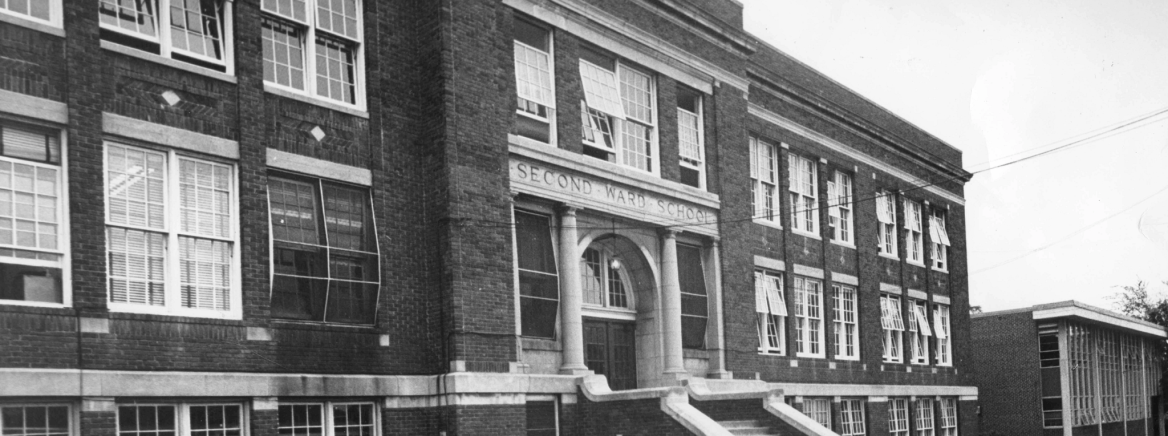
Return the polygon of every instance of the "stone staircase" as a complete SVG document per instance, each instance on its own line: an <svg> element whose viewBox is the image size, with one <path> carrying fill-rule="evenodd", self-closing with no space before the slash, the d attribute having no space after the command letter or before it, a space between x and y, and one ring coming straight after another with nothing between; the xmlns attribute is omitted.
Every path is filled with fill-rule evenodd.
<svg viewBox="0 0 1168 436"><path fill-rule="evenodd" d="M776 436L781 434L776 430L767 426L759 420L733 420L731 421L718 421L718 423L732 434L736 436L746 436L767 435Z"/></svg>

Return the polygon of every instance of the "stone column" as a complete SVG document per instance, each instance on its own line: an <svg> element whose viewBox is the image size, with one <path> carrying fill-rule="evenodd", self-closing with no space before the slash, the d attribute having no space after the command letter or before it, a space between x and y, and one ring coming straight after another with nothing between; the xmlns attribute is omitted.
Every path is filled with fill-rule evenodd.
<svg viewBox="0 0 1168 436"><path fill-rule="evenodd" d="M565 204L560 206L559 253L560 305L562 352L562 365L559 371L564 374L574 374L587 373L588 370L584 362L584 349L581 312L582 302L581 278L579 270L580 252L578 248L577 213L578 207Z"/></svg>
<svg viewBox="0 0 1168 436"><path fill-rule="evenodd" d="M662 241L661 266L661 283L663 354L664 374L685 374L683 358L681 311L681 302L676 237L678 230L669 228L661 231Z"/></svg>
<svg viewBox="0 0 1168 436"><path fill-rule="evenodd" d="M711 239L708 245L709 253L709 266L708 271L712 272L713 281L707 280L714 285L709 287L710 304L714 307L710 311L708 340L709 346L707 347L712 353L709 357L708 378L729 379L733 375L726 370L725 359L725 341L722 282L721 277L720 250L720 240L716 237Z"/></svg>

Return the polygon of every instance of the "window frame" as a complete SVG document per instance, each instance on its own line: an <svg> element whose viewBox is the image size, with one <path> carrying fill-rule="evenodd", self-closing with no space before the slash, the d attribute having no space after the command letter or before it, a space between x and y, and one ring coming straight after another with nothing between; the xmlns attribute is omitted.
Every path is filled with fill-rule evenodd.
<svg viewBox="0 0 1168 436"><path fill-rule="evenodd" d="M941 418L939 427L941 436L957 436L959 427L958 414L958 409L957 399L953 397L942 397L937 400L940 406Z"/></svg>
<svg viewBox="0 0 1168 436"><path fill-rule="evenodd" d="M866 435L866 422L865 401L860 399L841 399L839 403L840 405L840 436L861 436Z"/></svg>
<svg viewBox="0 0 1168 436"><path fill-rule="evenodd" d="M190 408L205 406L237 406L240 410L240 436L248 436L250 432L250 424L249 407L244 403L228 401L193 401L189 402L183 401L170 402L166 401L132 401L134 402L116 403L114 436L122 436L123 431L121 427L121 407L173 407L175 411L175 427L173 431L176 436L188 436L192 433ZM136 434L142 430L132 430ZM153 430L158 431L163 429Z"/></svg>
<svg viewBox="0 0 1168 436"><path fill-rule="evenodd" d="M750 135L750 170L752 201L751 217L753 222L774 227L781 228L781 207L779 157L779 147L769 142ZM763 175L764 169L763 154L767 154L765 164L770 168L766 171L769 175L770 181L765 181ZM765 205L769 200L770 206Z"/></svg>
<svg viewBox="0 0 1168 436"><path fill-rule="evenodd" d="M819 239L819 221L818 162L809 158L789 151L788 158L789 184L788 188L792 232ZM803 192L803 177L810 177L810 183L806 185L810 192Z"/></svg>
<svg viewBox="0 0 1168 436"><path fill-rule="evenodd" d="M105 285L107 306L111 312L169 315L197 318L208 318L242 320L241 245L239 194L239 167L236 162L190 153L172 148L140 144L136 141L106 140L102 143L103 159L102 171L104 203L103 228L103 240L107 260L105 269L106 281ZM111 146L164 155L164 227L156 230L146 226L112 223L110 219L109 151ZM111 266L108 260L111 245L108 232L111 227L147 233L165 234L165 259L163 288L164 306L123 302L112 302L113 290L110 283ZM183 159L203 163L225 166L230 169L231 192L228 199L230 211L230 237L207 236L181 230L181 163ZM231 258L228 296L230 309L225 311L181 307L181 264L179 239L185 237L231 243Z"/></svg>
<svg viewBox="0 0 1168 436"><path fill-rule="evenodd" d="M951 329L952 322L951 317L950 306L945 304L933 303L934 331L937 342L935 355L936 361L936 365L942 367L949 367L953 366L953 356L952 337L953 333ZM945 338L939 338L939 332L943 329Z"/></svg>
<svg viewBox="0 0 1168 436"><path fill-rule="evenodd" d="M906 259L908 263L922 267L925 265L923 235L924 226L922 208L922 203L904 197L903 203L905 216L904 228L906 232Z"/></svg>
<svg viewBox="0 0 1168 436"><path fill-rule="evenodd" d="M582 308L592 310L602 310L632 314L635 318L636 309L635 291L629 278L623 267L624 262L615 257L611 249L604 247L597 248L587 247L581 251L581 288L582 294L586 293L584 286L586 261L584 257L590 250L598 253L599 257L600 274L598 277L601 282L601 304L595 304L582 300ZM610 266L614 259L623 264L621 268L616 269L618 277L617 279L625 289L625 298L627 303L625 307L611 305L612 293L611 283L612 279L611 274L613 270Z"/></svg>
<svg viewBox="0 0 1168 436"><path fill-rule="evenodd" d="M949 244L949 240L947 234L947 214L938 208L933 208L930 215L930 231L931 265L934 271L947 273L949 264L948 260Z"/></svg>
<svg viewBox="0 0 1168 436"><path fill-rule="evenodd" d="M661 167L660 142L660 126L657 75L635 66L618 56L603 54L612 58L613 66L611 70L581 57L578 62L587 64L592 67L613 72L622 114L611 114L589 106L586 98L582 100L581 110L585 119L599 115L607 120L613 144L610 148L594 141L582 140L583 145L612 156L613 160L608 162L643 173L659 176ZM626 99L623 77L626 70L644 76L648 79L650 112L651 123L647 124L639 120L632 120L624 110ZM648 162L648 170L627 163L625 155L629 153L625 138L628 133L627 123L633 123L644 126L648 131L649 138L645 158ZM581 129L588 129L589 122L585 122Z"/></svg>
<svg viewBox="0 0 1168 436"><path fill-rule="evenodd" d="M527 395L528 398L525 402L525 414L530 414L531 403L551 403L554 420L554 435L560 435L560 425L561 425L559 417L560 405L558 400L553 396L549 399L542 399L544 396L539 396ZM550 429L532 429L525 426L524 433L525 435L530 434L531 431L544 432Z"/></svg>
<svg viewBox="0 0 1168 436"><path fill-rule="evenodd" d="M0 409L16 407L22 408L39 407L47 408L54 407L62 407L66 408L67 424L67 430L63 435L70 436L78 434L77 428L79 424L79 420L76 414L76 410L73 403L45 401L17 402L4 402L0 401ZM0 413L0 428L3 428L3 415ZM37 432L29 436L42 436L46 434ZM49 435L60 435L57 433L49 433ZM13 436L22 436L20 433Z"/></svg>
<svg viewBox="0 0 1168 436"><path fill-rule="evenodd" d="M680 279L684 277L684 273L679 273L679 294L682 301L682 306L680 314L682 323L682 344L684 349L705 350L709 347L710 321L710 313L711 289L707 286L709 278L706 270L708 266L706 256L708 247L678 241L675 246L680 270L685 268L681 261L681 251L686 250L693 250L702 279L700 284L703 294L697 294L685 292L686 286ZM687 317L691 320L691 325L697 325L699 319L702 329L702 344L696 347L686 343ZM684 302L687 296L694 298L701 298L704 315L686 313L686 306Z"/></svg>
<svg viewBox="0 0 1168 436"><path fill-rule="evenodd" d="M929 365L929 359L930 337L933 336L928 322L927 309L927 303L925 300L907 299L909 306L910 314L907 325L910 338L910 352L909 363L916 365ZM923 327L919 321L923 318L926 324Z"/></svg>
<svg viewBox="0 0 1168 436"><path fill-rule="evenodd" d="M910 421L909 402L908 398L888 398L888 405L889 416L888 427L890 436L909 436L910 429L909 425Z"/></svg>
<svg viewBox="0 0 1168 436"><path fill-rule="evenodd" d="M834 283L832 285L834 338L835 352L834 358L838 360L860 360L859 309L859 295L855 287ZM852 340L851 353L847 352L843 345L847 336ZM850 299L844 298L847 294L850 290L851 310L847 312L845 303ZM848 313L850 312L852 321L846 321ZM850 325L851 333L846 333Z"/></svg>
<svg viewBox="0 0 1168 436"><path fill-rule="evenodd" d="M706 172L704 113L704 95L699 91L695 90L691 90L694 95L696 112L691 112L683 108L678 105L678 123L679 165L683 167L697 171L698 175L698 186L695 187L703 190L707 189ZM697 150L696 163L693 158L685 157L682 151L684 147L681 140L684 127L682 123L683 115L692 116L695 121L696 146Z"/></svg>
<svg viewBox="0 0 1168 436"><path fill-rule="evenodd" d="M118 26L102 22L99 3L98 19L100 29L116 33L122 36L135 39L146 43L158 45L158 53L142 50L147 53L213 71L217 71L200 63L222 67L224 73L230 76L235 76L234 45L233 0L217 0L220 7L221 34L220 42L223 59L219 60L209 56L201 55L185 49L175 49L173 41L171 11L171 0L146 0L154 3L156 10L154 17L157 35L152 38L138 32L129 31ZM102 39L108 42L136 50L141 50L137 47L123 44L117 41ZM173 57L175 53L199 62L195 63Z"/></svg>
<svg viewBox="0 0 1168 436"><path fill-rule="evenodd" d="M832 423L831 398L820 397L816 398L808 397L803 397L803 414L826 428L831 429Z"/></svg>
<svg viewBox="0 0 1168 436"><path fill-rule="evenodd" d="M829 215L829 226L831 230L831 242L855 249L854 221L855 221L853 200L854 192L854 183L852 175L836 169L829 178L828 185L829 205L828 209Z"/></svg>
<svg viewBox="0 0 1168 436"><path fill-rule="evenodd" d="M882 323L883 337L883 344L882 361L888 363L904 363L904 343L903 336L904 330L903 319L901 319L899 326L893 325L897 315L903 318L900 301L900 297L889 294L881 294Z"/></svg>
<svg viewBox="0 0 1168 436"><path fill-rule="evenodd" d="M898 249L898 241L895 193L887 190L878 190L876 194L876 199L875 203L877 220L877 237L878 255L899 260ZM887 214L888 221L881 219L882 210Z"/></svg>
<svg viewBox="0 0 1168 436"><path fill-rule="evenodd" d="M513 37L513 63L518 63L518 59L514 57L514 45L519 45L526 49L539 52L548 56L548 66L550 101L550 105L544 105L540 103L525 99L519 95L518 76L518 66L516 66L516 100L521 99L544 106L549 116L542 118L517 106L514 112L519 116L526 117L538 122L548 124L548 145L554 146L558 145L557 124L558 109L556 101L555 39L553 30L539 24L534 20L529 20L516 15L515 20L523 22L528 25L542 30L549 46L547 51L531 46Z"/></svg>
<svg viewBox="0 0 1168 436"><path fill-rule="evenodd" d="M277 408L276 432L279 433L280 427L278 415L280 407L289 406L308 406L317 405L321 406L321 431L320 436L336 436L336 428L335 417L333 408L337 406L360 405L369 405L371 409L371 413L372 421L370 425L372 428L372 436L378 436L381 432L381 414L377 402L373 401L340 401L323 400L319 401L301 401L279 402Z"/></svg>
<svg viewBox="0 0 1168 436"><path fill-rule="evenodd" d="M935 408L932 399L927 397L918 397L915 401L915 407L912 408L916 419L914 421L915 424L914 429L917 436L935 436L936 427L934 418Z"/></svg>
<svg viewBox="0 0 1168 436"><path fill-rule="evenodd" d="M796 357L822 358L826 356L825 344L824 299L823 285L821 281L807 277L793 275L794 305L794 312L796 344ZM815 297L819 304L807 303L810 297ZM818 311L818 317L811 316L811 309ZM808 288L808 284L814 284L815 292ZM802 351L805 345L812 351ZM818 329L814 328L815 323L818 323ZM800 322L805 321L806 327Z"/></svg>
<svg viewBox="0 0 1168 436"><path fill-rule="evenodd" d="M333 40L334 45L338 41L343 44L348 44L354 47L353 57L354 81L354 102L350 103L320 94L317 85L319 75L316 68L318 55L317 51L318 29L319 2L328 0L304 0L306 18L302 21L289 16L264 8L263 3L267 0L261 0L259 10L259 23L261 27L267 20L295 28L300 34L303 68L304 90L263 79L263 86L304 97L309 99L360 111L367 111L365 47L368 43L365 38L364 26L365 0L356 0L357 37L350 37L331 30L322 30L325 41Z"/></svg>
<svg viewBox="0 0 1168 436"><path fill-rule="evenodd" d="M786 308L786 296L783 288L784 280L782 272L757 268L754 272L754 280L756 296L756 328L759 336L759 345L758 350L761 354L774 355L786 355L786 322L788 315ZM772 289L778 297L778 302L770 302L771 288L766 288L766 283L777 285ZM772 335L777 346L771 346ZM760 290L766 298L765 302L760 296ZM775 314L773 308L783 312L780 314Z"/></svg>
<svg viewBox="0 0 1168 436"><path fill-rule="evenodd" d="M13 17L19 20L26 20L32 23L48 26L59 29L63 29L63 0L30 0L30 4L37 1L49 1L49 19L47 20L36 17L30 14L23 14L9 10L8 8L0 8L0 15Z"/></svg>

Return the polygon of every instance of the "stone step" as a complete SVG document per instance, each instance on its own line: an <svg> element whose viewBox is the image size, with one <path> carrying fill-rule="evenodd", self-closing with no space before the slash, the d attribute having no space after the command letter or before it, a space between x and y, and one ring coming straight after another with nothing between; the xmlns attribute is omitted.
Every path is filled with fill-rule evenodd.
<svg viewBox="0 0 1168 436"><path fill-rule="evenodd" d="M718 423L732 434L738 436L777 436L779 433L756 420L740 420L736 421L721 421Z"/></svg>

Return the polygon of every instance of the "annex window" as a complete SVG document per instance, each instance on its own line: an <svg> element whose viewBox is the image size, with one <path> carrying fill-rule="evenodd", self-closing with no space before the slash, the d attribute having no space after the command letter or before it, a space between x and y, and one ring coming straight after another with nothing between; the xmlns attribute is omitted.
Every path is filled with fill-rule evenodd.
<svg viewBox="0 0 1168 436"><path fill-rule="evenodd" d="M525 403L526 425L525 436L558 436L558 418L555 401L528 401Z"/></svg>
<svg viewBox="0 0 1168 436"><path fill-rule="evenodd" d="M57 305L69 303L63 284L68 228L65 224L64 170L61 164L62 153L59 132L7 122L0 122L0 303L13 303L27 305Z"/></svg>
<svg viewBox="0 0 1168 436"><path fill-rule="evenodd" d="M917 436L935 436L933 401L928 398L918 398L916 401L915 413L916 433Z"/></svg>
<svg viewBox="0 0 1168 436"><path fill-rule="evenodd" d="M0 0L0 14L7 14L57 27L61 27L62 8L62 0Z"/></svg>
<svg viewBox="0 0 1168 436"><path fill-rule="evenodd" d="M889 412L889 416L888 427L890 436L909 436L909 422L908 399L904 398L890 398L888 402Z"/></svg>
<svg viewBox="0 0 1168 436"><path fill-rule="evenodd" d="M911 363L916 364L925 365L929 364L928 359L929 339L932 335L932 329L929 327L926 304L924 301L914 300L909 300L910 315L908 324L908 329L911 348Z"/></svg>
<svg viewBox="0 0 1168 436"><path fill-rule="evenodd" d="M235 205L235 171L232 165L183 156L171 151L160 151L110 143L106 147L106 235L110 309L122 311L177 314L191 316L237 318L241 316L238 256L237 212Z"/></svg>
<svg viewBox="0 0 1168 436"><path fill-rule="evenodd" d="M778 153L774 145L758 139L751 136L750 141L750 169L752 197L752 219L778 224L780 211L778 191Z"/></svg>
<svg viewBox="0 0 1168 436"><path fill-rule="evenodd" d="M549 217L520 211L514 211L517 265L520 300L521 334L525 337L555 338L557 316L559 312L559 285Z"/></svg>
<svg viewBox="0 0 1168 436"><path fill-rule="evenodd" d="M0 406L0 434L7 436L71 436L71 415L69 406L50 404L45 405L33 404L5 404Z"/></svg>
<svg viewBox="0 0 1168 436"><path fill-rule="evenodd" d="M99 12L101 28L101 39L228 74L233 74L230 37L233 0L99 0ZM45 0L32 0L36 3Z"/></svg>
<svg viewBox="0 0 1168 436"><path fill-rule="evenodd" d="M934 304L933 315L934 329L936 336L936 364L940 366L952 366L952 333L950 329L950 311L948 305Z"/></svg>
<svg viewBox="0 0 1168 436"><path fill-rule="evenodd" d="M832 240L844 244L850 245L854 244L852 202L853 191L851 175L840 171L835 171L828 182L829 208L829 223L832 233Z"/></svg>
<svg viewBox="0 0 1168 436"><path fill-rule="evenodd" d="M898 363L902 362L903 348L902 335L905 329L903 319L901 313L901 306L899 297L888 295L881 295L881 317L882 327L884 335L883 340L883 360L886 362Z"/></svg>
<svg viewBox="0 0 1168 436"><path fill-rule="evenodd" d="M367 189L306 177L271 175L268 179L269 204L272 233L272 261L273 265L271 298L272 316L278 318L320 322L360 324L372 324L377 310L380 278L380 264L370 194Z"/></svg>
<svg viewBox="0 0 1168 436"><path fill-rule="evenodd" d="M681 313L682 317L682 340L684 348L699 349L704 348L708 315L708 300L700 247L681 244L677 244L677 252L680 288L682 303Z"/></svg>
<svg viewBox="0 0 1168 436"><path fill-rule="evenodd" d="M1052 325L1039 325L1040 367L1044 368L1053 367L1059 367L1060 354L1057 334L1058 330L1057 324Z"/></svg>
<svg viewBox="0 0 1168 436"><path fill-rule="evenodd" d="M940 436L957 436L958 421L957 420L957 400L954 398L943 398L939 400L941 412Z"/></svg>
<svg viewBox="0 0 1168 436"><path fill-rule="evenodd" d="M840 436L859 436L866 435L866 430L864 404L863 400L853 399L840 401Z"/></svg>
<svg viewBox="0 0 1168 436"><path fill-rule="evenodd" d="M556 107L555 98L551 32L526 20L518 18L514 21L514 62L517 98L517 134L545 143L554 144L556 139L554 134Z"/></svg>
<svg viewBox="0 0 1168 436"><path fill-rule="evenodd" d="M930 227L930 239L931 255L934 268L940 271L947 271L948 263L948 250L950 243L946 228L946 219L945 212L935 207L932 212Z"/></svg>
<svg viewBox="0 0 1168 436"><path fill-rule="evenodd" d="M634 309L632 288L622 267L623 263L611 251L592 248L586 248L582 256L580 268L582 276L583 304L619 309Z"/></svg>
<svg viewBox="0 0 1168 436"><path fill-rule="evenodd" d="M817 200L818 196L817 187L817 166L815 161L795 154L789 154L789 181L790 201L792 212L792 228L797 231L814 235L818 234L819 211Z"/></svg>
<svg viewBox="0 0 1168 436"><path fill-rule="evenodd" d="M812 419L821 425L829 429L831 428L831 401L827 398L805 398L803 404L803 414Z"/></svg>
<svg viewBox="0 0 1168 436"><path fill-rule="evenodd" d="M895 195L888 191L879 191L875 198L876 209L878 221L878 241L879 253L884 255L897 257L897 243L895 201Z"/></svg>
<svg viewBox="0 0 1168 436"><path fill-rule="evenodd" d="M911 200L905 199L904 202L906 239L908 247L908 261L915 264L923 264L923 235L921 203Z"/></svg>
<svg viewBox="0 0 1168 436"><path fill-rule="evenodd" d="M856 290L851 287L840 285L833 285L833 314L835 341L835 355L836 359L855 360L859 359L858 303Z"/></svg>
<svg viewBox="0 0 1168 436"><path fill-rule="evenodd" d="M360 108L364 108L362 10L360 0L262 0L263 75L265 83L284 90L316 97Z"/></svg>
<svg viewBox="0 0 1168 436"><path fill-rule="evenodd" d="M679 142L680 174L682 183L698 188L704 188L705 182L704 135L702 94L694 89L679 85L677 93L678 126Z"/></svg>
<svg viewBox="0 0 1168 436"><path fill-rule="evenodd" d="M372 403L356 403L324 402L322 403L309 403L279 404L277 430L280 436L374 436L379 434L375 410Z"/></svg>
<svg viewBox="0 0 1168 436"><path fill-rule="evenodd" d="M657 173L656 156L656 112L654 104L656 97L655 83L653 77L630 66L621 61L592 49L584 48L581 53L580 70L585 99L582 103L583 141L587 155L652 173Z"/></svg>
<svg viewBox="0 0 1168 436"><path fill-rule="evenodd" d="M796 328L796 355L802 357L824 357L823 298L822 287L819 281L797 276L794 276L794 304Z"/></svg>
<svg viewBox="0 0 1168 436"><path fill-rule="evenodd" d="M242 436L245 432L246 425L242 404L215 404L187 403L170 404L162 403L120 404L117 409L117 431L120 436Z"/></svg>
<svg viewBox="0 0 1168 436"><path fill-rule="evenodd" d="M759 337L760 351L764 353L783 354L785 346L785 323L787 312L783 289L782 276L778 273L760 270L755 270L754 275L755 295L758 333Z"/></svg>

